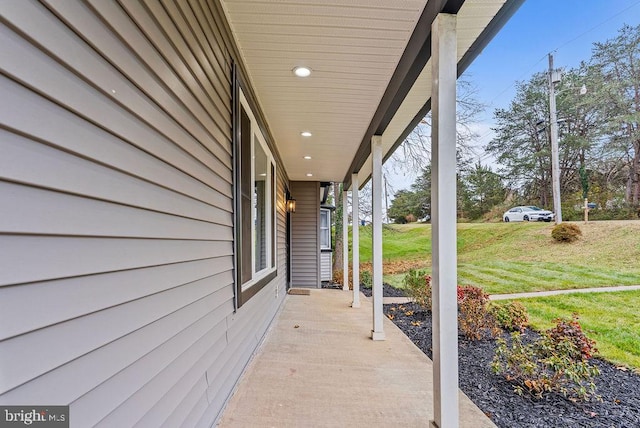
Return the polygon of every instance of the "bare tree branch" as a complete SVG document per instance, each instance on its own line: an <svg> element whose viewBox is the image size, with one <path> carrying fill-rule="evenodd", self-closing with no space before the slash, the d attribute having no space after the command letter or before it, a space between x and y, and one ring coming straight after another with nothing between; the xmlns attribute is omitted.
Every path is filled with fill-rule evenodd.
<svg viewBox="0 0 640 428"><path fill-rule="evenodd" d="M473 144L478 137L477 133L473 131L472 126L477 116L487 107L477 99L477 90L470 81L459 79L457 87L457 127L456 131L457 139L458 159L464 164L468 163L469 158L478 156ZM397 173L417 173L424 169L431 161L430 153L431 149L431 113L428 113L398 148L391 157L391 169Z"/></svg>

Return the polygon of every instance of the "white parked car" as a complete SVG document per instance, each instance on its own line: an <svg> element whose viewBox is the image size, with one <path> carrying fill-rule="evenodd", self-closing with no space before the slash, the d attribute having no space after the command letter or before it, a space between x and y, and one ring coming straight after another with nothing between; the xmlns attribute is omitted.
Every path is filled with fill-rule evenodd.
<svg viewBox="0 0 640 428"><path fill-rule="evenodd" d="M555 216L553 212L534 206L518 206L511 209L503 214L503 222L518 221L544 221L549 222L553 220Z"/></svg>

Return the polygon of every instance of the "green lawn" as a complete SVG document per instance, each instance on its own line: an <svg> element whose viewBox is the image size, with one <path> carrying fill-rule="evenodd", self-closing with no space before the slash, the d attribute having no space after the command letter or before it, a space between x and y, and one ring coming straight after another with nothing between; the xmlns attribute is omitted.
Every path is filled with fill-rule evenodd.
<svg viewBox="0 0 640 428"><path fill-rule="evenodd" d="M599 268L592 265L587 266L575 264L548 262L496 261L489 261L481 263L466 262L458 264L458 282L465 284L472 284L482 286L489 294L499 294L517 292L527 292L549 290L599 287L617 285L635 285L640 284L640 275L633 270L626 272L609 268Z"/></svg>
<svg viewBox="0 0 640 428"><path fill-rule="evenodd" d="M459 283L477 285L494 294L623 285L640 285L640 221L605 221L586 224L577 223L583 232L582 239L572 244L557 243L550 236L553 224L537 223L458 224L457 235ZM533 327L540 330L551 326L552 320L560 316L570 317L573 312L580 314L581 323L589 336L596 340L601 357L616 363L640 369L640 316L636 308L640 306L640 291L584 294L580 293L519 300L528 308ZM383 231L383 255L385 266L400 266L409 261L419 261L424 268L429 269L431 254L431 225L387 225ZM371 227L361 227L360 255L362 261L371 261ZM385 275L385 281L396 286L402 286L403 274Z"/></svg>
<svg viewBox="0 0 640 428"><path fill-rule="evenodd" d="M388 225L383 228L383 258L387 261L391 261L407 259L413 260L418 259L430 259L431 251L431 227L427 224L409 224L407 225ZM367 226L365 227L360 227L360 259L363 261L371 261L372 236L371 227Z"/></svg>
<svg viewBox="0 0 640 428"><path fill-rule="evenodd" d="M522 299L518 300L528 309L532 326L539 331L551 327L554 319L558 317L570 317L572 313L577 313L580 318L580 322L587 335L596 341L600 357L615 363L640 369L640 314L637 309L640 302L640 290L605 293L576 293L546 297Z"/></svg>
<svg viewBox="0 0 640 428"><path fill-rule="evenodd" d="M543 223L503 223L459 224L457 233L458 255L458 274L460 283L481 286L491 294L640 284L640 221L579 223L584 235L577 243L563 244L553 241L550 236L553 224ZM383 231L383 257L386 264L420 260L425 268L429 269L431 254L431 226L427 224L387 225ZM362 261L371 261L371 227L360 227L360 253ZM393 285L400 286L402 282L402 275L385 275L385 281Z"/></svg>

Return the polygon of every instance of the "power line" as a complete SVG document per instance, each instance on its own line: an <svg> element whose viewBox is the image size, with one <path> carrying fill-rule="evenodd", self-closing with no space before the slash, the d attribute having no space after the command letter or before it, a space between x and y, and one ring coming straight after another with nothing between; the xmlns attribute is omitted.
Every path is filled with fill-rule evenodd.
<svg viewBox="0 0 640 428"><path fill-rule="evenodd" d="M608 22L632 9L640 4L640 0L639 0L629 6L601 21L595 25L576 36L561 44L549 52L554 53L597 29ZM531 75L532 71L536 69L541 62L547 59L547 54L545 54L516 79L490 100L487 107L490 108L495 108L495 101L515 86L517 82L522 81L527 76ZM493 130L491 130L484 133L478 137L478 140L483 140L490 135ZM489 157L485 152L484 158Z"/></svg>
<svg viewBox="0 0 640 428"><path fill-rule="evenodd" d="M589 33L615 18L623 14L632 8L640 4L640 0L617 13L604 20L587 30L570 40L561 45L551 52L556 52L560 49L570 44Z"/></svg>
<svg viewBox="0 0 640 428"><path fill-rule="evenodd" d="M496 95L489 103L493 107L494 102L510 89L513 88L516 83L521 80L526 76L530 75L533 70L537 68L538 64L547 58L546 54L542 57L526 71L523 73L503 90Z"/></svg>
<svg viewBox="0 0 640 428"><path fill-rule="evenodd" d="M554 53L597 29L606 23L623 14L640 4L640 0L620 11L601 21L592 27L558 46L550 51L550 53ZM547 53L539 59L526 71L519 76L515 81L510 84L503 90L498 93L488 104L493 107L494 102L513 87L517 82L521 80L526 76L530 75L533 70L537 68L538 64L547 59Z"/></svg>

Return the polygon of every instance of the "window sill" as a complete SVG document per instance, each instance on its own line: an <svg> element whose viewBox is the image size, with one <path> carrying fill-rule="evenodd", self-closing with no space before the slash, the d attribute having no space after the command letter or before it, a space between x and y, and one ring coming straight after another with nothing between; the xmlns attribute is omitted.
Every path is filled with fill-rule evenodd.
<svg viewBox="0 0 640 428"><path fill-rule="evenodd" d="M259 278L252 282L242 285L242 291L238 297L238 307L242 306L245 303L252 297L256 294L270 282L277 277L277 269L274 268L273 270L269 271Z"/></svg>

